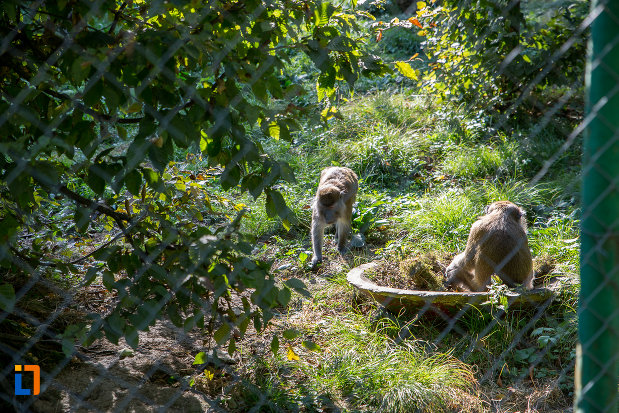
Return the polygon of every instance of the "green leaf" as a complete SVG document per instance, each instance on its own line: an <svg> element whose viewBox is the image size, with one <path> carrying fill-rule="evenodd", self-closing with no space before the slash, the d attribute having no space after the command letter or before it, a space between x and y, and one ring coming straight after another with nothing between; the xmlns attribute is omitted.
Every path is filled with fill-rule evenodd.
<svg viewBox="0 0 619 413"><path fill-rule="evenodd" d="M268 127L269 136L277 140L279 140L280 136L280 127L277 122L271 122Z"/></svg>
<svg viewBox="0 0 619 413"><path fill-rule="evenodd" d="M302 345L306 348L311 351L319 351L320 349L320 347L318 345L311 341L306 340L302 342Z"/></svg>
<svg viewBox="0 0 619 413"><path fill-rule="evenodd" d="M245 316L245 317L239 324L239 329L242 336L244 335L246 331L250 321L250 317Z"/></svg>
<svg viewBox="0 0 619 413"><path fill-rule="evenodd" d="M148 152L149 159L152 161L153 166L161 172L165 169L169 162L172 158L174 150L171 138L158 137L154 144L150 145ZM163 141L159 147L159 140Z"/></svg>
<svg viewBox="0 0 619 413"><path fill-rule="evenodd" d="M235 187L238 183L241 177L241 168L237 165L233 165L229 164L224 171L221 176L221 183L223 188L227 190L228 189Z"/></svg>
<svg viewBox="0 0 619 413"><path fill-rule="evenodd" d="M176 327L180 327L183 326L183 321L181 316L179 313L179 309L177 304L175 303L170 303L167 307L167 313L170 318L172 322Z"/></svg>
<svg viewBox="0 0 619 413"><path fill-rule="evenodd" d="M271 343L270 347L273 354L276 354L279 349L280 344L279 343L279 339L277 335L275 335L272 340Z"/></svg>
<svg viewBox="0 0 619 413"><path fill-rule="evenodd" d="M87 185L98 195L103 194L106 186L106 182L104 178L101 177L102 169L96 165L94 165L88 168L88 174L86 180Z"/></svg>
<svg viewBox="0 0 619 413"><path fill-rule="evenodd" d="M126 113L130 114L138 112L141 112L143 105L141 102L134 102L127 108Z"/></svg>
<svg viewBox="0 0 619 413"><path fill-rule="evenodd" d="M118 340L122 335L123 329L126 324L126 320L123 319L115 312L108 316L104 325L104 329L106 337L114 344L118 344Z"/></svg>
<svg viewBox="0 0 619 413"><path fill-rule="evenodd" d="M307 298L311 298L311 294L309 292L306 288L304 283L302 281L295 278L292 278L285 281L285 285L293 289L298 293L302 295Z"/></svg>
<svg viewBox="0 0 619 413"><path fill-rule="evenodd" d="M93 266L88 269L84 278L84 281L85 285L90 285L95 279L99 272L100 268L96 266Z"/></svg>
<svg viewBox="0 0 619 413"><path fill-rule="evenodd" d="M306 262L309 257L309 254L305 253L307 252L302 251L299 255L298 257L299 261L303 264Z"/></svg>
<svg viewBox="0 0 619 413"><path fill-rule="evenodd" d="M195 356L193 364L192 365L204 364L207 363L207 354L204 352L200 352Z"/></svg>
<svg viewBox="0 0 619 413"><path fill-rule="evenodd" d="M268 100L267 85L265 84L267 83L260 80L256 80L252 85L251 87L254 94L256 98L266 103Z"/></svg>
<svg viewBox="0 0 619 413"><path fill-rule="evenodd" d="M282 220L287 222L283 224L290 226L290 222L296 222L297 220L295 215L293 211L287 206L285 201L283 197L279 191L274 190L266 188L265 190L266 196L267 194L265 208L268 216L273 217L277 214Z"/></svg>
<svg viewBox="0 0 619 413"><path fill-rule="evenodd" d="M220 328L216 330L213 336L217 344L222 345L225 343L231 331L231 327L228 323L224 322Z"/></svg>
<svg viewBox="0 0 619 413"><path fill-rule="evenodd" d="M109 111L114 112L117 110L119 105L121 101L121 93L114 87L108 83L107 81L102 90L103 95L105 99L106 105Z"/></svg>
<svg viewBox="0 0 619 413"><path fill-rule="evenodd" d="M8 313L12 313L16 301L14 287L9 284L2 284L0 287L0 309Z"/></svg>
<svg viewBox="0 0 619 413"><path fill-rule="evenodd" d="M90 208L77 206L74 218L74 220L78 232L83 233L87 230L91 221L91 214L92 212Z"/></svg>
<svg viewBox="0 0 619 413"><path fill-rule="evenodd" d="M291 298L291 292L289 288L283 287L278 293L278 299L279 303L283 306L287 306Z"/></svg>
<svg viewBox="0 0 619 413"><path fill-rule="evenodd" d="M317 91L319 100L331 99L335 94L336 69L331 65L327 70L320 74L317 81Z"/></svg>
<svg viewBox="0 0 619 413"><path fill-rule="evenodd" d="M104 82L100 79L93 83L91 79L85 86L85 92L83 98L85 105L89 107L93 107L100 103L104 86Z"/></svg>
<svg viewBox="0 0 619 413"><path fill-rule="evenodd" d="M136 170L132 170L126 175L125 180L125 184L128 190L133 196L139 196L142 184L142 177L140 173Z"/></svg>
<svg viewBox="0 0 619 413"><path fill-rule="evenodd" d="M12 214L5 214L0 221L0 242L6 245L9 241L17 232L20 226L19 223Z"/></svg>
<svg viewBox="0 0 619 413"><path fill-rule="evenodd" d="M531 63L532 62L530 58L526 55L522 55L524 61L528 63Z"/></svg>
<svg viewBox="0 0 619 413"><path fill-rule="evenodd" d="M235 353L236 349L236 345L235 340L236 339L232 338L229 343L228 350L228 354L231 356Z"/></svg>
<svg viewBox="0 0 619 413"><path fill-rule="evenodd" d="M296 278L290 278L284 282L287 286L296 290L305 289L306 289L304 282Z"/></svg>
<svg viewBox="0 0 619 413"><path fill-rule="evenodd" d="M354 42L349 38L345 36L335 36L328 44L326 48L333 51L342 52L348 52L354 50L355 46Z"/></svg>
<svg viewBox="0 0 619 413"><path fill-rule="evenodd" d="M499 296L499 301L502 306L503 306L505 312L506 310L507 312L509 305L509 303L507 297L508 296L502 295Z"/></svg>
<svg viewBox="0 0 619 413"><path fill-rule="evenodd" d="M142 172L144 179L148 186L159 192L165 192L165 186L160 174L150 168L142 168Z"/></svg>
<svg viewBox="0 0 619 413"><path fill-rule="evenodd" d="M105 270L107 271L103 271L102 276L102 282L108 291L112 291L114 287L114 281L115 283L114 274L110 271Z"/></svg>
<svg viewBox="0 0 619 413"><path fill-rule="evenodd" d="M183 328L185 332L187 332L194 328L196 325L196 320L194 316L190 316L186 318L183 324Z"/></svg>
<svg viewBox="0 0 619 413"><path fill-rule="evenodd" d="M283 332L282 336L288 340L293 340L301 335L301 332L295 329L288 329Z"/></svg>
<svg viewBox="0 0 619 413"><path fill-rule="evenodd" d="M335 10L334 6L329 2L320 2L314 11L315 26L322 26L328 23L330 18Z"/></svg>
<svg viewBox="0 0 619 413"><path fill-rule="evenodd" d="M121 249L119 246L109 246L111 247L107 247L100 249L93 253L93 257L97 260L102 261L106 261L117 254Z"/></svg>
<svg viewBox="0 0 619 413"><path fill-rule="evenodd" d="M277 213L277 209L273 200L272 195L271 197L268 191L265 203L265 208L268 217L275 217Z"/></svg>
<svg viewBox="0 0 619 413"><path fill-rule="evenodd" d="M296 181L292 167L286 162L279 162L280 172L280 174L281 178L288 182L292 183L296 182Z"/></svg>
<svg viewBox="0 0 619 413"><path fill-rule="evenodd" d="M128 138L128 134L127 130L124 126L117 124L116 127L117 133L119 137L123 140L127 140Z"/></svg>
<svg viewBox="0 0 619 413"><path fill-rule="evenodd" d="M289 220L284 218L281 222L282 224L282 225L286 231L290 231L292 227L291 222Z"/></svg>
<svg viewBox="0 0 619 413"><path fill-rule="evenodd" d="M138 348L139 340L137 329L133 326L128 324L125 327L124 331L125 341L126 339L128 345L134 349Z"/></svg>
<svg viewBox="0 0 619 413"><path fill-rule="evenodd" d="M8 186L15 199L21 208L28 210L32 207L29 206L35 202L33 194L32 179L24 173L16 176L13 180L8 182Z"/></svg>

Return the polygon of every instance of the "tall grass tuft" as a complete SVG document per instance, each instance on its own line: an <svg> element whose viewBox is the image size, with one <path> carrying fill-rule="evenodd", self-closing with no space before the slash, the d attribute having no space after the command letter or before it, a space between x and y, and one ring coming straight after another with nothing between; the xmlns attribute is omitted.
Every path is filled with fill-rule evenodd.
<svg viewBox="0 0 619 413"><path fill-rule="evenodd" d="M471 224L483 209L476 200L477 194L472 191L464 191L460 189L448 189L437 195L425 195L416 202L416 208L412 209L403 219L405 227L409 230L409 238L420 250L431 251L459 250L465 243Z"/></svg>
<svg viewBox="0 0 619 413"><path fill-rule="evenodd" d="M359 316L358 320L334 321L328 334L332 336L327 354L318 372L318 380L337 391L356 408L385 412L409 412L416 411L433 412L452 411L456 402L453 397L454 392L467 393L477 385L474 376L470 368L455 358L447 354L427 355L417 342L405 341L398 343L381 332L372 329L368 322ZM357 329L351 329L351 324L356 325Z"/></svg>

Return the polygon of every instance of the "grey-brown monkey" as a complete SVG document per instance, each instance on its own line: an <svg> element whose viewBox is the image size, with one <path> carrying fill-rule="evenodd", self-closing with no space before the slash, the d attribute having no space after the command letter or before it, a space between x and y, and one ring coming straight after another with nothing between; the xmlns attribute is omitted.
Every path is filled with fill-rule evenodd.
<svg viewBox="0 0 619 413"><path fill-rule="evenodd" d="M353 203L355 202L358 189L358 178L354 171L345 167L326 167L321 173L319 185L313 202L312 211L311 237L312 241L313 255L311 264L314 268L317 263L322 261L322 249L324 229L327 225L335 224L338 250L342 253L345 247L346 241L351 229L351 222Z"/></svg>
<svg viewBox="0 0 619 413"><path fill-rule="evenodd" d="M461 289L479 292L487 289L492 274L497 274L510 288L522 283L527 289L533 288L533 272L532 259L526 233L526 220L524 210L511 202L507 201L497 201L488 206L485 211L485 215L481 216L471 227L465 251L455 257L447 269L445 285L448 287L453 285Z"/></svg>

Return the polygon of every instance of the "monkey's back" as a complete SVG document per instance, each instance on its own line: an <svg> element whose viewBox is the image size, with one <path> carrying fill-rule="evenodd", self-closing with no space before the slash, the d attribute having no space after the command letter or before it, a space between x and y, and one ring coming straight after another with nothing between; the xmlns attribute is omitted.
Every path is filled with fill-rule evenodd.
<svg viewBox="0 0 619 413"><path fill-rule="evenodd" d="M472 225L469 238L472 242L467 243L466 255L475 255L475 262L482 266L491 267L493 273L498 274L507 284L523 282L532 273L532 259L525 230L519 221L506 214L498 212L484 216Z"/></svg>
<svg viewBox="0 0 619 413"><path fill-rule="evenodd" d="M345 167L328 167L322 170L320 180L319 187L330 185L337 187L342 193L356 195L358 188L358 178L355 172L349 168Z"/></svg>

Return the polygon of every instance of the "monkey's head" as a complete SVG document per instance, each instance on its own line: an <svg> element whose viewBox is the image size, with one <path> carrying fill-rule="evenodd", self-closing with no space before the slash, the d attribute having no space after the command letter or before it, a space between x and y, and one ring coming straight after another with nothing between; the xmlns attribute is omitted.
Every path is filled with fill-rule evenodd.
<svg viewBox="0 0 619 413"><path fill-rule="evenodd" d="M319 189L317 196L317 206L327 225L335 223L339 217L341 209L341 193L340 189L333 185L325 185Z"/></svg>
<svg viewBox="0 0 619 413"><path fill-rule="evenodd" d="M490 214L494 212L505 214L513 218L518 221L525 216L525 211L513 203L509 201L496 201L491 204L485 208L485 214Z"/></svg>
<svg viewBox="0 0 619 413"><path fill-rule="evenodd" d="M468 274L463 270L462 266L464 263L464 252L455 257L451 263L447 268L445 274L445 278L443 282L444 289L453 289L457 291L461 291L463 282L462 278Z"/></svg>

